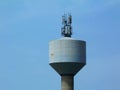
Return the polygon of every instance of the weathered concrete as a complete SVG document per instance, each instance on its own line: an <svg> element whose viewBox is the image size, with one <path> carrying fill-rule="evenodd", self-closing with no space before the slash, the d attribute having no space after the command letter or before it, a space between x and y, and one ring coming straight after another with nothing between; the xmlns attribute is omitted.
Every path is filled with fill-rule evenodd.
<svg viewBox="0 0 120 90"><path fill-rule="evenodd" d="M61 90L74 90L74 76L61 76Z"/></svg>

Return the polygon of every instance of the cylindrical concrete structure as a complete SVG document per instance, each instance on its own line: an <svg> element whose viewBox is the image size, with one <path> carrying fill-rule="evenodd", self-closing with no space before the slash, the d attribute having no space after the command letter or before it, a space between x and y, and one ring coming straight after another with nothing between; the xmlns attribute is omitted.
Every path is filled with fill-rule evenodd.
<svg viewBox="0 0 120 90"><path fill-rule="evenodd" d="M72 76L61 76L61 90L74 90L74 77Z"/></svg>
<svg viewBox="0 0 120 90"><path fill-rule="evenodd" d="M82 40L78 40L66 37L64 38L52 41L49 44L49 56L50 60L49 63L59 74L63 76L64 75L75 75L86 63L86 42Z"/></svg>
<svg viewBox="0 0 120 90"><path fill-rule="evenodd" d="M74 76L86 63L86 42L82 40L78 40L67 37L64 37L64 38L56 40L51 41L49 44L49 56L50 60L49 63L55 70L55 71L61 75L61 89L64 90L74 90Z"/></svg>
<svg viewBox="0 0 120 90"><path fill-rule="evenodd" d="M61 38L63 39L54 40L49 43L50 47L49 45L49 55L50 59L49 63L57 63L64 62L62 63L67 62L71 62L82 63L86 63L86 42L82 40L78 40L70 38Z"/></svg>

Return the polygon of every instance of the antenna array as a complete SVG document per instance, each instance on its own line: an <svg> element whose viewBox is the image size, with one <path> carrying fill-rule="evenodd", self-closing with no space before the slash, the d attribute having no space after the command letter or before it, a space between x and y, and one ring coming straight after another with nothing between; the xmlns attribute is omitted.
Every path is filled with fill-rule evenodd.
<svg viewBox="0 0 120 90"><path fill-rule="evenodd" d="M72 22L72 18L71 14L66 15L68 14L64 14L64 16L62 16L62 23L63 27L61 29L61 35L65 37L71 37L72 33L72 25L71 27Z"/></svg>

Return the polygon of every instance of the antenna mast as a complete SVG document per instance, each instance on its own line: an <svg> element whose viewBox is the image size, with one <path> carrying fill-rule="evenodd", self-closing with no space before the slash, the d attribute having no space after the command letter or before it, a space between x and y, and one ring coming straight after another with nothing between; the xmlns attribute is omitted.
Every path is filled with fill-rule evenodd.
<svg viewBox="0 0 120 90"><path fill-rule="evenodd" d="M71 14L66 15L68 14L64 14L62 17L62 21L63 27L61 29L61 35L65 37L71 37L72 33L72 25L71 27L72 22L72 18Z"/></svg>

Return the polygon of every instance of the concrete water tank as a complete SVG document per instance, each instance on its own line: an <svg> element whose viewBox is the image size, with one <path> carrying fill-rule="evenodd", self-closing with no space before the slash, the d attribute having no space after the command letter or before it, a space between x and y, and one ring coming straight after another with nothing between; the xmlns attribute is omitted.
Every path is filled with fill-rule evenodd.
<svg viewBox="0 0 120 90"><path fill-rule="evenodd" d="M49 56L50 60L49 63L55 70L57 72L61 75L75 75L86 63L86 42L82 40L78 40L67 37L64 37L64 38L56 40L51 41L49 44Z"/></svg>

